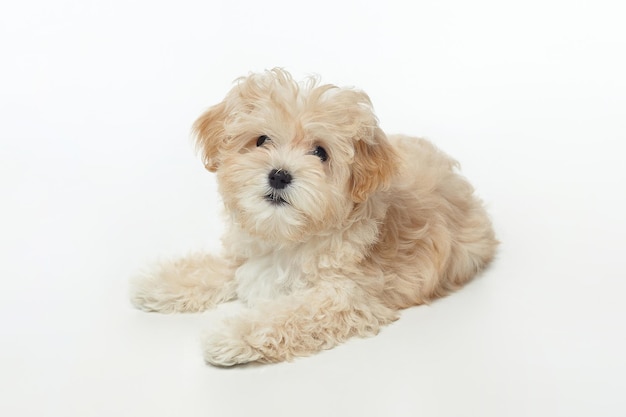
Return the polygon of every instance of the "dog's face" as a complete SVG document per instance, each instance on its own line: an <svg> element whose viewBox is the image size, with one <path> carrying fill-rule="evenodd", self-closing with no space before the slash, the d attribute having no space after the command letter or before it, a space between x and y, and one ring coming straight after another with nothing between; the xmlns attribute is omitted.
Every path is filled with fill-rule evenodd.
<svg viewBox="0 0 626 417"><path fill-rule="evenodd" d="M313 235L335 233L345 225L356 205L365 202L371 194L387 186L395 170L396 155L378 125L368 97L363 92L326 85L318 85L313 78L304 84L297 84L287 72L276 69L240 79L222 102L212 107L197 120L194 126L198 144L208 170L216 173L224 203L238 225L252 235L280 243L302 241Z"/></svg>

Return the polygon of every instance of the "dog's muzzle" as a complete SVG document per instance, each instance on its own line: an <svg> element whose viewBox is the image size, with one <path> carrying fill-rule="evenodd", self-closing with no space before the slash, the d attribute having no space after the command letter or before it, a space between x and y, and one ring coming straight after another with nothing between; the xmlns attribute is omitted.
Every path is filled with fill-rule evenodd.
<svg viewBox="0 0 626 417"><path fill-rule="evenodd" d="M292 177L288 171L282 170L273 169L268 176L268 182L272 190L269 194L265 196L265 199L271 203L276 205L280 205L287 204L287 202L282 196L283 192L281 191L286 188L292 181Z"/></svg>

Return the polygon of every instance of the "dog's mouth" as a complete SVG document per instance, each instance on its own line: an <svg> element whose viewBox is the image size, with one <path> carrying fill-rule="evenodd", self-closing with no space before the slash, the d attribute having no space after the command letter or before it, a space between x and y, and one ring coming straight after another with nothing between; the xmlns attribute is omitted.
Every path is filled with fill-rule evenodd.
<svg viewBox="0 0 626 417"><path fill-rule="evenodd" d="M273 205L282 205L289 204L288 202L279 195L271 193L265 196L265 200L269 202Z"/></svg>

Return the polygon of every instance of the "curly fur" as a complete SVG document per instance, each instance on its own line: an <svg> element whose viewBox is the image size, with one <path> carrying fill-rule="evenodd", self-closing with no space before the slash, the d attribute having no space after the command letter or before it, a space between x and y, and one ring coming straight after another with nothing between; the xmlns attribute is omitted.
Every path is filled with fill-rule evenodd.
<svg viewBox="0 0 626 417"><path fill-rule="evenodd" d="M223 101L207 110L193 126L206 168L216 174L230 226L223 239L224 251L222 258L199 253L173 263L164 264L133 282L132 302L138 307L152 312L199 312L236 297L250 307L240 314L224 320L209 331L203 341L206 362L226 366L253 361L270 362L288 360L332 347L352 336L374 336L382 326L397 319L399 310L443 296L470 280L492 260L497 244L488 216L469 183L457 171L458 164L427 141L400 135L387 136L379 127L369 97L361 91L321 84L314 78L297 84L286 71L277 69L239 79ZM275 169L288 171L293 179L284 189L274 190L268 182L268 172ZM328 160L320 160L314 152L319 145L327 151ZM262 134L270 138L261 147L256 144ZM281 205L268 200L268 196L281 199Z"/></svg>

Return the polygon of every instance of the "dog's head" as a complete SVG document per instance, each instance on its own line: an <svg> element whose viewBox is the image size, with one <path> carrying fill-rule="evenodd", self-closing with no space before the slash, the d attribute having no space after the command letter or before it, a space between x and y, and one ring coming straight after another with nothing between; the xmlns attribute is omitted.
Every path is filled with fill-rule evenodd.
<svg viewBox="0 0 626 417"><path fill-rule="evenodd" d="M282 242L301 241L314 234L328 233L344 226L355 206L364 202L374 193L387 187L396 169L396 154L378 124L368 96L360 91L319 84L314 77L299 85L286 71L275 69L240 79L222 102L208 109L194 124L194 132L207 169L217 173L219 186L226 206L240 227L253 235Z"/></svg>

